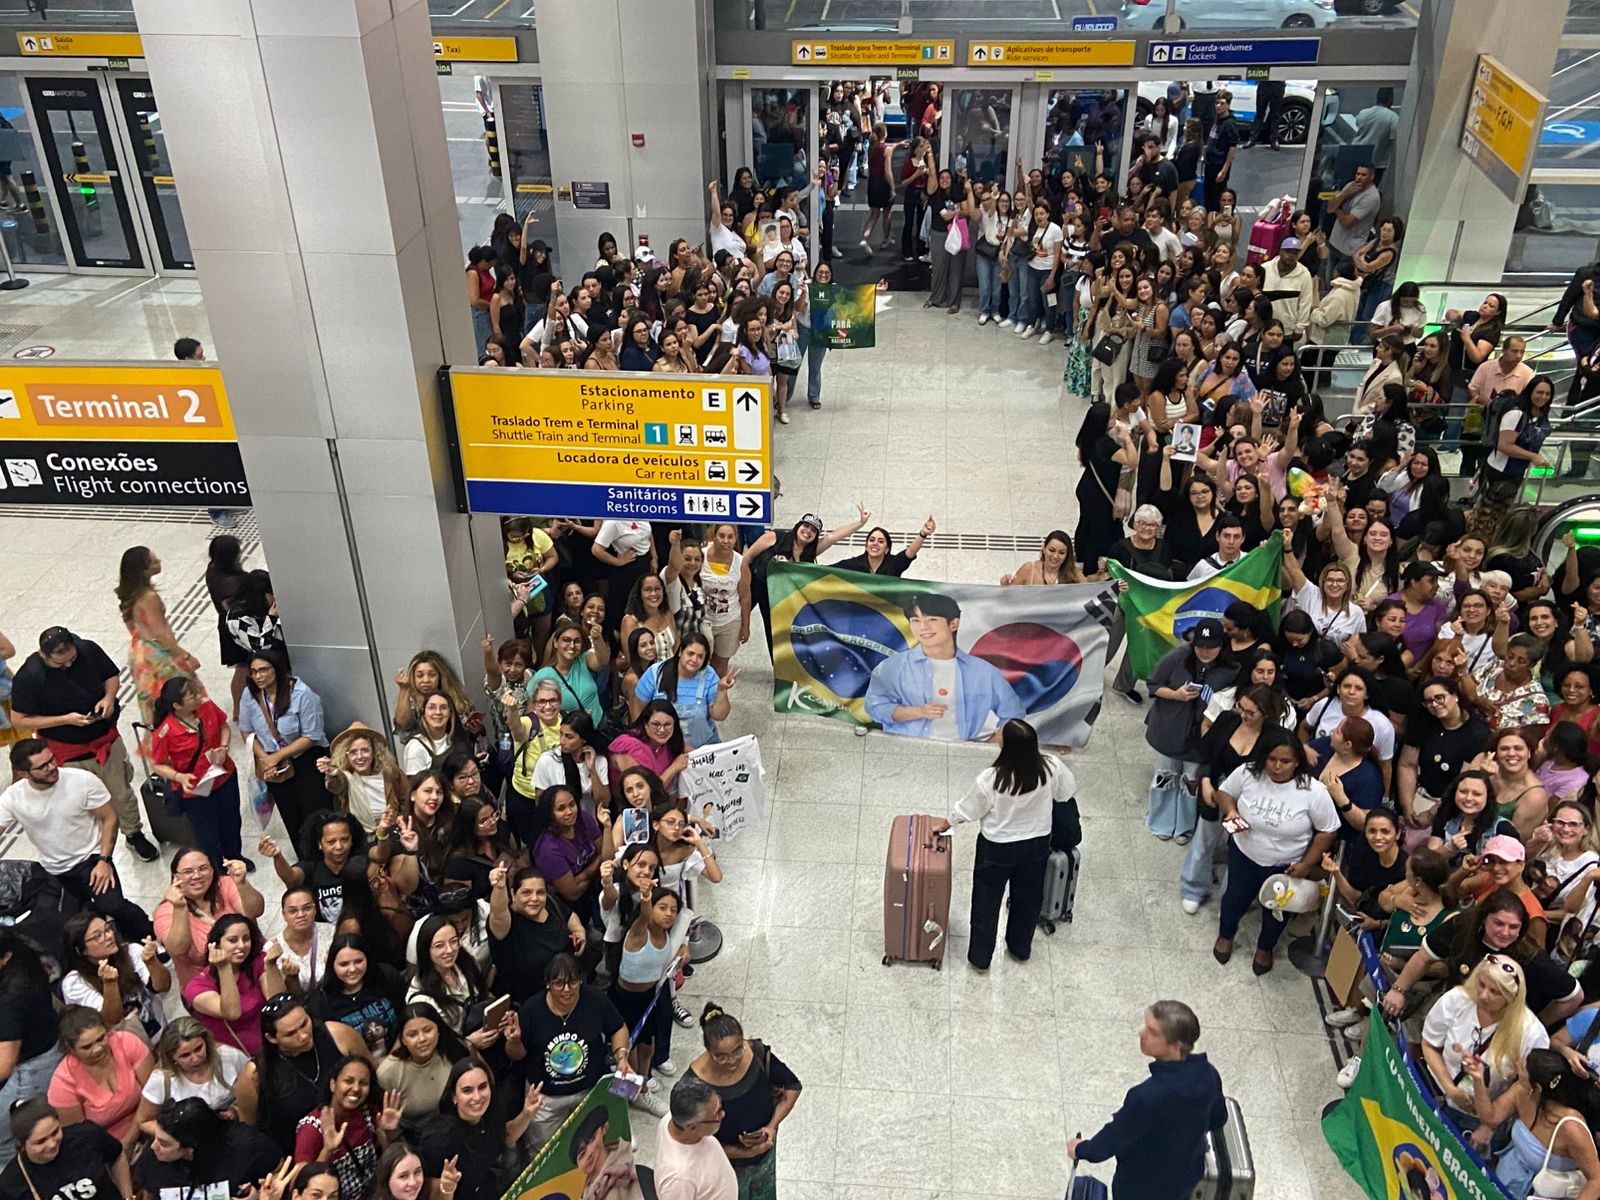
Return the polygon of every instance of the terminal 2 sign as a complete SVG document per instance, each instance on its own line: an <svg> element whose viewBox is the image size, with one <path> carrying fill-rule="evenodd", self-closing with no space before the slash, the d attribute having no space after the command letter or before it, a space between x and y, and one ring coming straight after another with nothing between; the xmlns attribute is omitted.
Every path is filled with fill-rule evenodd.
<svg viewBox="0 0 1600 1200"><path fill-rule="evenodd" d="M555 517L765 524L771 521L770 380L764 377L568 371L544 372L452 367L441 373L441 388L452 438L461 511Z"/></svg>
<svg viewBox="0 0 1600 1200"><path fill-rule="evenodd" d="M158 367L125 365L56 363L0 366L0 504L248 507L251 501L220 370L212 366L175 364Z"/></svg>

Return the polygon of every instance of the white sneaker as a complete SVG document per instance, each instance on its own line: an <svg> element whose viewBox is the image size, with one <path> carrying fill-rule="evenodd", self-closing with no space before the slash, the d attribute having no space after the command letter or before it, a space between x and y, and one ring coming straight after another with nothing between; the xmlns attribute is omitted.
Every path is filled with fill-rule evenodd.
<svg viewBox="0 0 1600 1200"><path fill-rule="evenodd" d="M780 412L777 416L778 423L788 425L790 422L787 412Z"/></svg>
<svg viewBox="0 0 1600 1200"><path fill-rule="evenodd" d="M1013 322L1008 318L1003 318L998 321L998 327L1002 329L1008 329L1013 326Z"/></svg>
<svg viewBox="0 0 1600 1200"><path fill-rule="evenodd" d="M633 1105L658 1117L666 1115L669 1111L669 1103L666 1096L644 1090L631 1101Z"/></svg>
<svg viewBox="0 0 1600 1200"><path fill-rule="evenodd" d="M1327 1014L1324 1018L1324 1022L1328 1027L1336 1029L1343 1029L1362 1023L1367 1019L1368 1013L1365 1005L1357 1005L1353 1007L1337 1009Z"/></svg>
<svg viewBox="0 0 1600 1200"><path fill-rule="evenodd" d="M678 1066L671 1060L669 1059L657 1064L652 1067L653 1072L660 1075L669 1076L675 1075L678 1070ZM654 1074L651 1081L654 1084Z"/></svg>
<svg viewBox="0 0 1600 1200"><path fill-rule="evenodd" d="M1017 331L1017 336L1022 340L1028 340L1032 335L1034 331L1031 327L1026 328L1018 326Z"/></svg>
<svg viewBox="0 0 1600 1200"><path fill-rule="evenodd" d="M844 253L841 248L835 246L830 248L832 257L836 259L844 257Z"/></svg>
<svg viewBox="0 0 1600 1200"><path fill-rule="evenodd" d="M1181 901L1181 907L1184 912L1189 915L1194 915L1198 913L1201 902L1184 897Z"/></svg>
<svg viewBox="0 0 1600 1200"><path fill-rule="evenodd" d="M859 241L859 246L870 254L872 252L872 248L867 239L864 238Z"/></svg>
<svg viewBox="0 0 1600 1200"><path fill-rule="evenodd" d="M980 326L986 325L989 320L989 316L986 314L980 314L977 320L977 324Z"/></svg>
<svg viewBox="0 0 1600 1200"><path fill-rule="evenodd" d="M1046 330L1041 337L1039 344L1042 345L1047 344L1053 340L1053 331Z"/></svg>
<svg viewBox="0 0 1600 1200"><path fill-rule="evenodd" d="M654 1072L658 1069L653 1067L651 1077L645 1082L645 1091L652 1095L660 1095L664 1091L656 1074Z"/></svg>
<svg viewBox="0 0 1600 1200"><path fill-rule="evenodd" d="M1338 1073L1336 1080L1341 1089L1348 1090L1355 1082L1360 1070L1362 1060L1360 1055L1352 1057L1348 1062Z"/></svg>

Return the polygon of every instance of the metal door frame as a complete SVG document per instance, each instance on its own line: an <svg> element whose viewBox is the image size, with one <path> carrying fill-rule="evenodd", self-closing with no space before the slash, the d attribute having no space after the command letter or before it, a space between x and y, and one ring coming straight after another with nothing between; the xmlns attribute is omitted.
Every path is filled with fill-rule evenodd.
<svg viewBox="0 0 1600 1200"><path fill-rule="evenodd" d="M136 198L133 206L139 228L147 249L146 258L155 276L169 278L196 278L197 268L167 267L160 252L160 241L154 213L143 185L143 172L140 168L131 174L139 183L131 189ZM150 78L146 73L96 72L101 81L102 101L115 115L112 122L114 135L125 163L139 163L139 157L116 80L143 80L148 83ZM122 178L129 180L130 174L125 165Z"/></svg>
<svg viewBox="0 0 1600 1200"><path fill-rule="evenodd" d="M814 75L795 76L781 72L781 68L772 68L774 74L740 80L743 86L739 91L741 111L740 146L743 156L742 164L733 166L732 171L737 171L740 165L748 166L754 175L753 101L755 89L782 88L808 93L810 110L807 121L807 177L805 182L808 227L811 231L813 248L820 233L820 217L815 189L810 187L810 174L815 168L819 151L819 90L831 78ZM810 260L813 267L818 260ZM731 171L729 184L731 190Z"/></svg>
<svg viewBox="0 0 1600 1200"><path fill-rule="evenodd" d="M59 239L66 262L62 264L45 264L29 263L19 267L19 274L51 273L56 274L78 273L70 244L66 237L58 198L53 185L53 180L48 177L49 165L45 152L41 129L32 105L31 94L27 86L28 72L8 69L7 74L17 80L22 100L28 116L34 152L34 160L39 169L38 183L41 197L50 219L53 232Z"/></svg>
<svg viewBox="0 0 1600 1200"><path fill-rule="evenodd" d="M1021 122L1021 111L1025 84L1020 81L1005 79L960 80L951 84L937 77L927 81L940 83L945 99L946 116L951 106L949 96L957 90L1010 91L1011 101L1006 132L1007 153L1002 164L1001 184L1009 191L1015 189L1011 173L1016 158L1017 132ZM953 139L950 135L951 127L946 125L941 138L940 170L949 169L952 161Z"/></svg>
<svg viewBox="0 0 1600 1200"><path fill-rule="evenodd" d="M28 105L39 162L43 171L51 171L51 162L44 134L45 125L29 84L32 80L59 80L66 84L93 83L110 141L102 150L117 157L118 178L132 218L133 249L142 257L143 267L105 267L89 265L79 260L66 227L66 219L53 176L46 181L64 253L68 261L67 273L128 278L150 278L160 273L152 268L157 256L152 255L146 227L142 191L131 186L127 170L128 153L121 119L102 72L74 75L37 69L23 74L23 93Z"/></svg>

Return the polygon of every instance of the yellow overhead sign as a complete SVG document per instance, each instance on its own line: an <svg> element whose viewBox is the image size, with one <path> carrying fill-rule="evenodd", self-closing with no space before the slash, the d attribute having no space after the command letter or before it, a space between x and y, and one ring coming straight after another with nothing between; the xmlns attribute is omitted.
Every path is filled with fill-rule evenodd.
<svg viewBox="0 0 1600 1200"><path fill-rule="evenodd" d="M791 58L794 65L835 65L852 66L891 65L954 66L956 44L952 41L923 41L895 39L864 40L846 40L806 41L796 40L791 43Z"/></svg>
<svg viewBox="0 0 1600 1200"><path fill-rule="evenodd" d="M0 443L18 439L114 439L134 441L232 441L236 437L220 370L213 367L90 366L56 364L0 366Z"/></svg>
<svg viewBox="0 0 1600 1200"><path fill-rule="evenodd" d="M1480 54L1461 138L1461 149L1510 197L1515 199L1539 138L1542 111L1546 98L1512 74L1492 56Z"/></svg>
<svg viewBox="0 0 1600 1200"><path fill-rule="evenodd" d="M770 382L763 378L572 371L546 372L456 368L450 371L451 404L466 507L469 511L610 519L768 522L771 514Z"/></svg>
<svg viewBox="0 0 1600 1200"><path fill-rule="evenodd" d="M20 53L25 56L81 57L115 57L134 58L143 56L141 39L138 34L116 33L70 33L33 31L17 33L16 37Z"/></svg>
<svg viewBox="0 0 1600 1200"><path fill-rule="evenodd" d="M114 366L61 363L0 367L0 504L249 505L250 498L220 370L209 366Z"/></svg>
<svg viewBox="0 0 1600 1200"><path fill-rule="evenodd" d="M968 41L967 65L987 67L1044 67L1067 66L1087 67L1132 65L1135 57L1135 41L1082 40L1078 41Z"/></svg>
<svg viewBox="0 0 1600 1200"><path fill-rule="evenodd" d="M515 37L461 37L437 39L433 43L436 60L478 62L518 62L517 43Z"/></svg>

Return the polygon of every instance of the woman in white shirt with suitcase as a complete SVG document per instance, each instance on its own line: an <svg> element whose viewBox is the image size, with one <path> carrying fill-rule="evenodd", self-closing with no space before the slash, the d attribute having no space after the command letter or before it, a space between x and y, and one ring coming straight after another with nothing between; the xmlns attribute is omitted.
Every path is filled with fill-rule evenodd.
<svg viewBox="0 0 1600 1200"><path fill-rule="evenodd" d="M1009 885L1010 901L1005 934L1008 953L1019 962L1030 958L1032 938L1042 910L1055 803L1074 803L1075 783L1072 773L1057 757L1041 753L1034 728L1022 719L1010 719L1001 727L1000 754L953 807L949 821L934 821L935 832L948 831L953 825L976 820L981 825L974 864L968 961L978 971L988 971L997 937L1001 904Z"/></svg>

